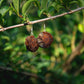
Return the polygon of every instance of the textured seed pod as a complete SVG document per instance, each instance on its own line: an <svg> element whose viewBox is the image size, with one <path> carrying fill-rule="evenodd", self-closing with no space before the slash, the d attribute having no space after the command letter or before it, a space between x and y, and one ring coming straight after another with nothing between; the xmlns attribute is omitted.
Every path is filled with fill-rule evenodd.
<svg viewBox="0 0 84 84"><path fill-rule="evenodd" d="M53 38L51 34L47 32L41 32L38 37L37 39L38 41L39 46L43 48L48 48L51 44L53 42Z"/></svg>
<svg viewBox="0 0 84 84"><path fill-rule="evenodd" d="M25 43L27 50L32 51L30 52L35 52L39 47L37 40L33 35L29 36L24 40L26 40Z"/></svg>

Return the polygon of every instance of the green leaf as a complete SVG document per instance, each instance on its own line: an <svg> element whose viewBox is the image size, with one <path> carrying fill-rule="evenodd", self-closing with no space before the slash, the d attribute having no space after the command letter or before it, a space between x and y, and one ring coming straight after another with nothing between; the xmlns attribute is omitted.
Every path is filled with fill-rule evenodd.
<svg viewBox="0 0 84 84"><path fill-rule="evenodd" d="M64 52L62 48L58 48L58 51L60 54L64 54Z"/></svg>
<svg viewBox="0 0 84 84"><path fill-rule="evenodd" d="M53 34L53 30L51 28L47 27L46 26L46 31L52 34Z"/></svg>
<svg viewBox="0 0 84 84"><path fill-rule="evenodd" d="M13 47L12 45L8 45L8 46L4 48L4 51L6 51L14 48Z"/></svg>
<svg viewBox="0 0 84 84"><path fill-rule="evenodd" d="M2 39L5 39L9 41L11 39L7 36L2 36Z"/></svg>
<svg viewBox="0 0 84 84"><path fill-rule="evenodd" d="M43 9L38 11L38 16L40 17L43 13L45 10L46 9Z"/></svg>
<svg viewBox="0 0 84 84"><path fill-rule="evenodd" d="M9 10L9 7L7 6L5 6L0 9L0 13L3 17Z"/></svg>
<svg viewBox="0 0 84 84"><path fill-rule="evenodd" d="M17 10L15 9L11 3L10 4L9 15L12 15L13 11L16 15L17 14Z"/></svg>
<svg viewBox="0 0 84 84"><path fill-rule="evenodd" d="M40 69L40 68L49 66L49 62L45 62L43 63L39 63L37 64L37 68Z"/></svg>
<svg viewBox="0 0 84 84"><path fill-rule="evenodd" d="M19 0L13 0L13 4L17 12L18 15L19 13Z"/></svg>
<svg viewBox="0 0 84 84"><path fill-rule="evenodd" d="M71 4L78 4L78 1L73 1L71 2L69 3Z"/></svg>
<svg viewBox="0 0 84 84"><path fill-rule="evenodd" d="M54 3L50 6L52 7L59 12L59 11L62 7L63 9L64 7L56 3Z"/></svg>
<svg viewBox="0 0 84 84"><path fill-rule="evenodd" d="M22 14L25 15L27 11L30 6L30 5L32 2L36 2L38 0L29 0L23 5L22 10Z"/></svg>
<svg viewBox="0 0 84 84"><path fill-rule="evenodd" d="M45 0L41 0L41 8L47 9L48 0L43 1Z"/></svg>
<svg viewBox="0 0 84 84"><path fill-rule="evenodd" d="M9 15L10 17L13 13L13 11L11 10L9 10Z"/></svg>
<svg viewBox="0 0 84 84"><path fill-rule="evenodd" d="M79 24L78 26L78 30L82 33L84 33L84 25L83 24Z"/></svg>
<svg viewBox="0 0 84 84"><path fill-rule="evenodd" d="M1 5L4 0L0 0L0 7Z"/></svg>

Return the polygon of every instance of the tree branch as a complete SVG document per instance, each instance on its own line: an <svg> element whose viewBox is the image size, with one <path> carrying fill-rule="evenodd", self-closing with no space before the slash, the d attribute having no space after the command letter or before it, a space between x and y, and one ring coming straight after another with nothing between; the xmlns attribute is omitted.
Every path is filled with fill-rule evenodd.
<svg viewBox="0 0 84 84"><path fill-rule="evenodd" d="M76 36L77 28L75 28L75 30L71 33L73 34L71 42L71 46L72 52L75 50L75 44Z"/></svg>
<svg viewBox="0 0 84 84"><path fill-rule="evenodd" d="M76 71L74 75L76 76L82 71L84 71L84 64L83 64L80 69Z"/></svg>
<svg viewBox="0 0 84 84"><path fill-rule="evenodd" d="M84 9L84 7L80 7L80 8L75 9L68 12L63 13L55 16L53 16L46 18L38 20L32 21L25 23L19 24L12 26L7 27L2 29L0 29L0 31L4 31L10 29L17 27L20 27L25 25L29 25L41 22L46 21L52 19L53 19L64 16L64 15L71 14L73 13L81 10Z"/></svg>
<svg viewBox="0 0 84 84"><path fill-rule="evenodd" d="M76 56L82 54L80 52L84 45L84 38L83 38L75 49L71 54L65 63L64 62L63 68L63 72L68 72L66 71L70 68L70 64L72 61Z"/></svg>
<svg viewBox="0 0 84 84"><path fill-rule="evenodd" d="M6 71L15 72L19 74L25 75L26 76L30 76L35 78L39 78L36 74L25 72L13 71L13 69L11 68L5 67L1 67L0 65L0 72L2 70Z"/></svg>

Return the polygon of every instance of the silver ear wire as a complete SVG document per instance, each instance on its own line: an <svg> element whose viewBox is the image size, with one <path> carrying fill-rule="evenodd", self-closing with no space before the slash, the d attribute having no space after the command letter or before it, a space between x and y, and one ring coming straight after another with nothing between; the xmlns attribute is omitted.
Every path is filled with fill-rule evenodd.
<svg viewBox="0 0 84 84"><path fill-rule="evenodd" d="M31 29L31 35L35 35L33 33L33 26Z"/></svg>
<svg viewBox="0 0 84 84"><path fill-rule="evenodd" d="M44 32L46 32L45 25L44 23Z"/></svg>

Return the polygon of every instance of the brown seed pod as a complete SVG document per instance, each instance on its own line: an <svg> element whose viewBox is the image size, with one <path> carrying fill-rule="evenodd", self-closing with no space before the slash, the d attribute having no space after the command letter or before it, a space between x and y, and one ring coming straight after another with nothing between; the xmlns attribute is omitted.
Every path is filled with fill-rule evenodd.
<svg viewBox="0 0 84 84"><path fill-rule="evenodd" d="M53 42L53 38L51 34L47 32L44 32L40 33L37 39L38 41L39 46L43 48L48 48L51 44Z"/></svg>
<svg viewBox="0 0 84 84"><path fill-rule="evenodd" d="M39 47L37 40L33 35L29 36L24 40L26 40L25 43L27 50L32 51L30 52L35 52Z"/></svg>

